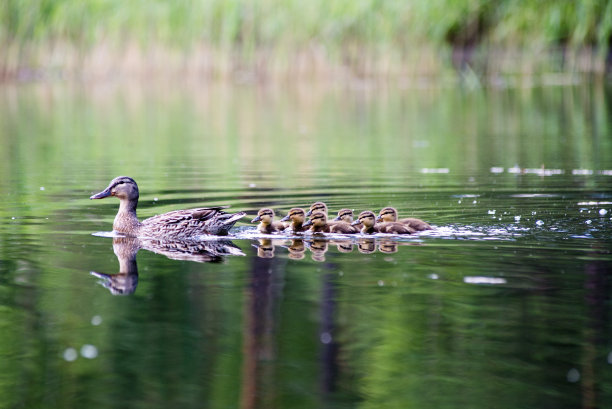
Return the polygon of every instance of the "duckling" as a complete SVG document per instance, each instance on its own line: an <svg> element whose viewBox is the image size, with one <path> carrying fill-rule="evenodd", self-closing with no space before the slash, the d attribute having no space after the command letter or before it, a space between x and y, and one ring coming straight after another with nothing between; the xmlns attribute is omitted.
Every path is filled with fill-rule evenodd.
<svg viewBox="0 0 612 409"><path fill-rule="evenodd" d="M364 211L359 214L358 219L351 223L352 226L355 226L361 222L362 226L361 233L364 234L371 234L379 232L379 227L375 224L376 218L374 213L370 211Z"/></svg>
<svg viewBox="0 0 612 409"><path fill-rule="evenodd" d="M310 215L310 219L302 225L305 227L311 226L310 231L314 233L330 233L330 227L327 221L327 216L324 212L320 211L316 211Z"/></svg>
<svg viewBox="0 0 612 409"><path fill-rule="evenodd" d="M256 229L261 233L268 234L282 231L287 227L284 223L273 220L274 216L273 210L269 208L263 208L258 211L257 216L250 223L260 222Z"/></svg>
<svg viewBox="0 0 612 409"><path fill-rule="evenodd" d="M336 232L345 234L349 234L358 233L362 227L361 223L356 224L355 226L352 225L353 221L353 211L350 209L341 209L338 213L337 217L333 220L336 224L334 225L339 226L335 231L332 227L332 232Z"/></svg>
<svg viewBox="0 0 612 409"><path fill-rule="evenodd" d="M188 239L202 234L219 235L227 235L231 227L241 218L246 215L245 211L232 214L228 214L222 211L226 206L178 210L151 217L142 222L138 220L136 212L139 196L138 187L134 179L126 176L121 176L112 180L105 190L91 196L90 199L100 199L115 195L120 201L120 206L113 223L113 230L129 237L144 237L166 239Z"/></svg>
<svg viewBox="0 0 612 409"><path fill-rule="evenodd" d="M279 221L284 222L292 221L291 222L284 232L291 233L301 233L309 229L304 227L303 226L305 219L305 211L301 208L293 208L289 210L287 215Z"/></svg>
<svg viewBox="0 0 612 409"><path fill-rule="evenodd" d="M327 205L323 202L314 202L310 207L306 214L307 217L310 217L314 212L318 211L323 212L327 217L328 211Z"/></svg>
<svg viewBox="0 0 612 409"><path fill-rule="evenodd" d="M398 222L383 222L376 225L381 233L396 234L411 234L417 231L408 226Z"/></svg>
<svg viewBox="0 0 612 409"><path fill-rule="evenodd" d="M406 218L398 220L398 214L396 209L392 207L386 207L381 210L377 219L378 222L398 222L408 226L412 229L418 231L431 230L432 228L429 224L422 220L414 218Z"/></svg>

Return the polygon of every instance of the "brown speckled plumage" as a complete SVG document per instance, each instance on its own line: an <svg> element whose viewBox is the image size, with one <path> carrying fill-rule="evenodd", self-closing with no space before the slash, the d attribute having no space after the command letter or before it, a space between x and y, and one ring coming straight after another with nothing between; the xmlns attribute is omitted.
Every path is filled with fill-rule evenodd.
<svg viewBox="0 0 612 409"><path fill-rule="evenodd" d="M396 209L392 207L386 207L381 210L377 219L378 222L397 222L403 224L407 226L414 231L418 231L431 230L432 228L429 224L422 220L414 218L406 218L398 220L398 214Z"/></svg>
<svg viewBox="0 0 612 409"><path fill-rule="evenodd" d="M247 214L240 212L233 214L228 214L222 211L225 207L218 207L200 208L174 211L152 217L139 223L136 212L139 196L138 186L131 177L122 176L113 179L105 190L90 197L90 199L100 199L110 196L116 196L120 201L120 207L113 224L113 230L130 237L140 237L174 239L188 239L202 234L217 235L227 235L229 230L235 223L239 219Z"/></svg>

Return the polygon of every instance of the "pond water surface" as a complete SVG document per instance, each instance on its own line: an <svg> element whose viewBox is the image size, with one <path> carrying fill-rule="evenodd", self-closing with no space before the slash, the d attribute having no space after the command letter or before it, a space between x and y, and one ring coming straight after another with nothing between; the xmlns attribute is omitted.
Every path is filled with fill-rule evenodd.
<svg viewBox="0 0 612 409"><path fill-rule="evenodd" d="M610 298L612 289L612 89L604 85L493 90L348 88L173 87L161 85L151 88L112 86L96 88L33 85L2 88L0 102L0 407L49 408L85 407L200 408L600 408L612 406L612 331ZM130 175L140 184L139 218L183 208L222 205L248 212L227 240L212 239L172 245L114 237L110 233L118 202L112 197L99 202L87 199L119 175ZM345 206L360 211L395 206L402 217L416 216L431 223L435 230L405 237L260 237L250 222L260 207L273 207L279 219L292 207L305 207L322 199L333 213Z"/></svg>

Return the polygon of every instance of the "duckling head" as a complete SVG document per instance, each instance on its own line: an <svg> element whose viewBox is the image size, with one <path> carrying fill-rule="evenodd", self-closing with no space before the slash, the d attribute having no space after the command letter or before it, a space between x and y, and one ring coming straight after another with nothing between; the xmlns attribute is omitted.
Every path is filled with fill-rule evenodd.
<svg viewBox="0 0 612 409"><path fill-rule="evenodd" d="M360 223L366 228L370 228L374 226L376 222L376 217L374 213L370 211L364 211L359 214L358 219L359 220L357 220L350 224L355 225L359 224Z"/></svg>
<svg viewBox="0 0 612 409"><path fill-rule="evenodd" d="M350 224L353 222L353 210L351 209L342 209L338 211L338 214L334 221L343 221Z"/></svg>
<svg viewBox="0 0 612 409"><path fill-rule="evenodd" d="M303 209L299 208L293 208L291 209L290 209L287 215L280 220L281 222L285 222L290 220L294 223L303 224L305 220L305 213Z"/></svg>
<svg viewBox="0 0 612 409"><path fill-rule="evenodd" d="M317 211L313 213L312 214L307 222L303 224L304 227L313 226L316 228L323 227L327 224L327 215L321 211Z"/></svg>
<svg viewBox="0 0 612 409"><path fill-rule="evenodd" d="M378 222L396 222L397 220L397 211L395 208L391 207L385 207L380 211L377 219L375 220Z"/></svg>
<svg viewBox="0 0 612 409"><path fill-rule="evenodd" d="M326 204L322 202L314 202L310 207L310 208L306 214L306 216L311 216L314 212L318 211L323 212L327 215L328 211Z"/></svg>
<svg viewBox="0 0 612 409"><path fill-rule="evenodd" d="M269 208L264 208L259 210L257 216L250 222L253 223L260 222L267 225L267 224L271 224L273 222L274 214L273 210Z"/></svg>
<svg viewBox="0 0 612 409"><path fill-rule="evenodd" d="M90 199L100 199L112 196L119 198L120 200L137 201L139 197L139 192L137 184L132 178L125 176L121 176L115 178L111 181L106 189L90 197Z"/></svg>

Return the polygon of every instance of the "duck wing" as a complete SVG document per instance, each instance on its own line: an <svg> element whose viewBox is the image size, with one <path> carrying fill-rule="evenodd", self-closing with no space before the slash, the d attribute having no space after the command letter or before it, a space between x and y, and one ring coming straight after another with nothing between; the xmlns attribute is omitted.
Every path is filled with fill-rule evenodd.
<svg viewBox="0 0 612 409"><path fill-rule="evenodd" d="M185 237L200 234L219 234L226 226L228 230L231 226L227 227L228 222L234 216L221 211L229 206L219 206L215 207L199 208L174 211L151 217L143 221L141 231L146 232L145 236L152 237ZM240 217L244 216L243 212Z"/></svg>

